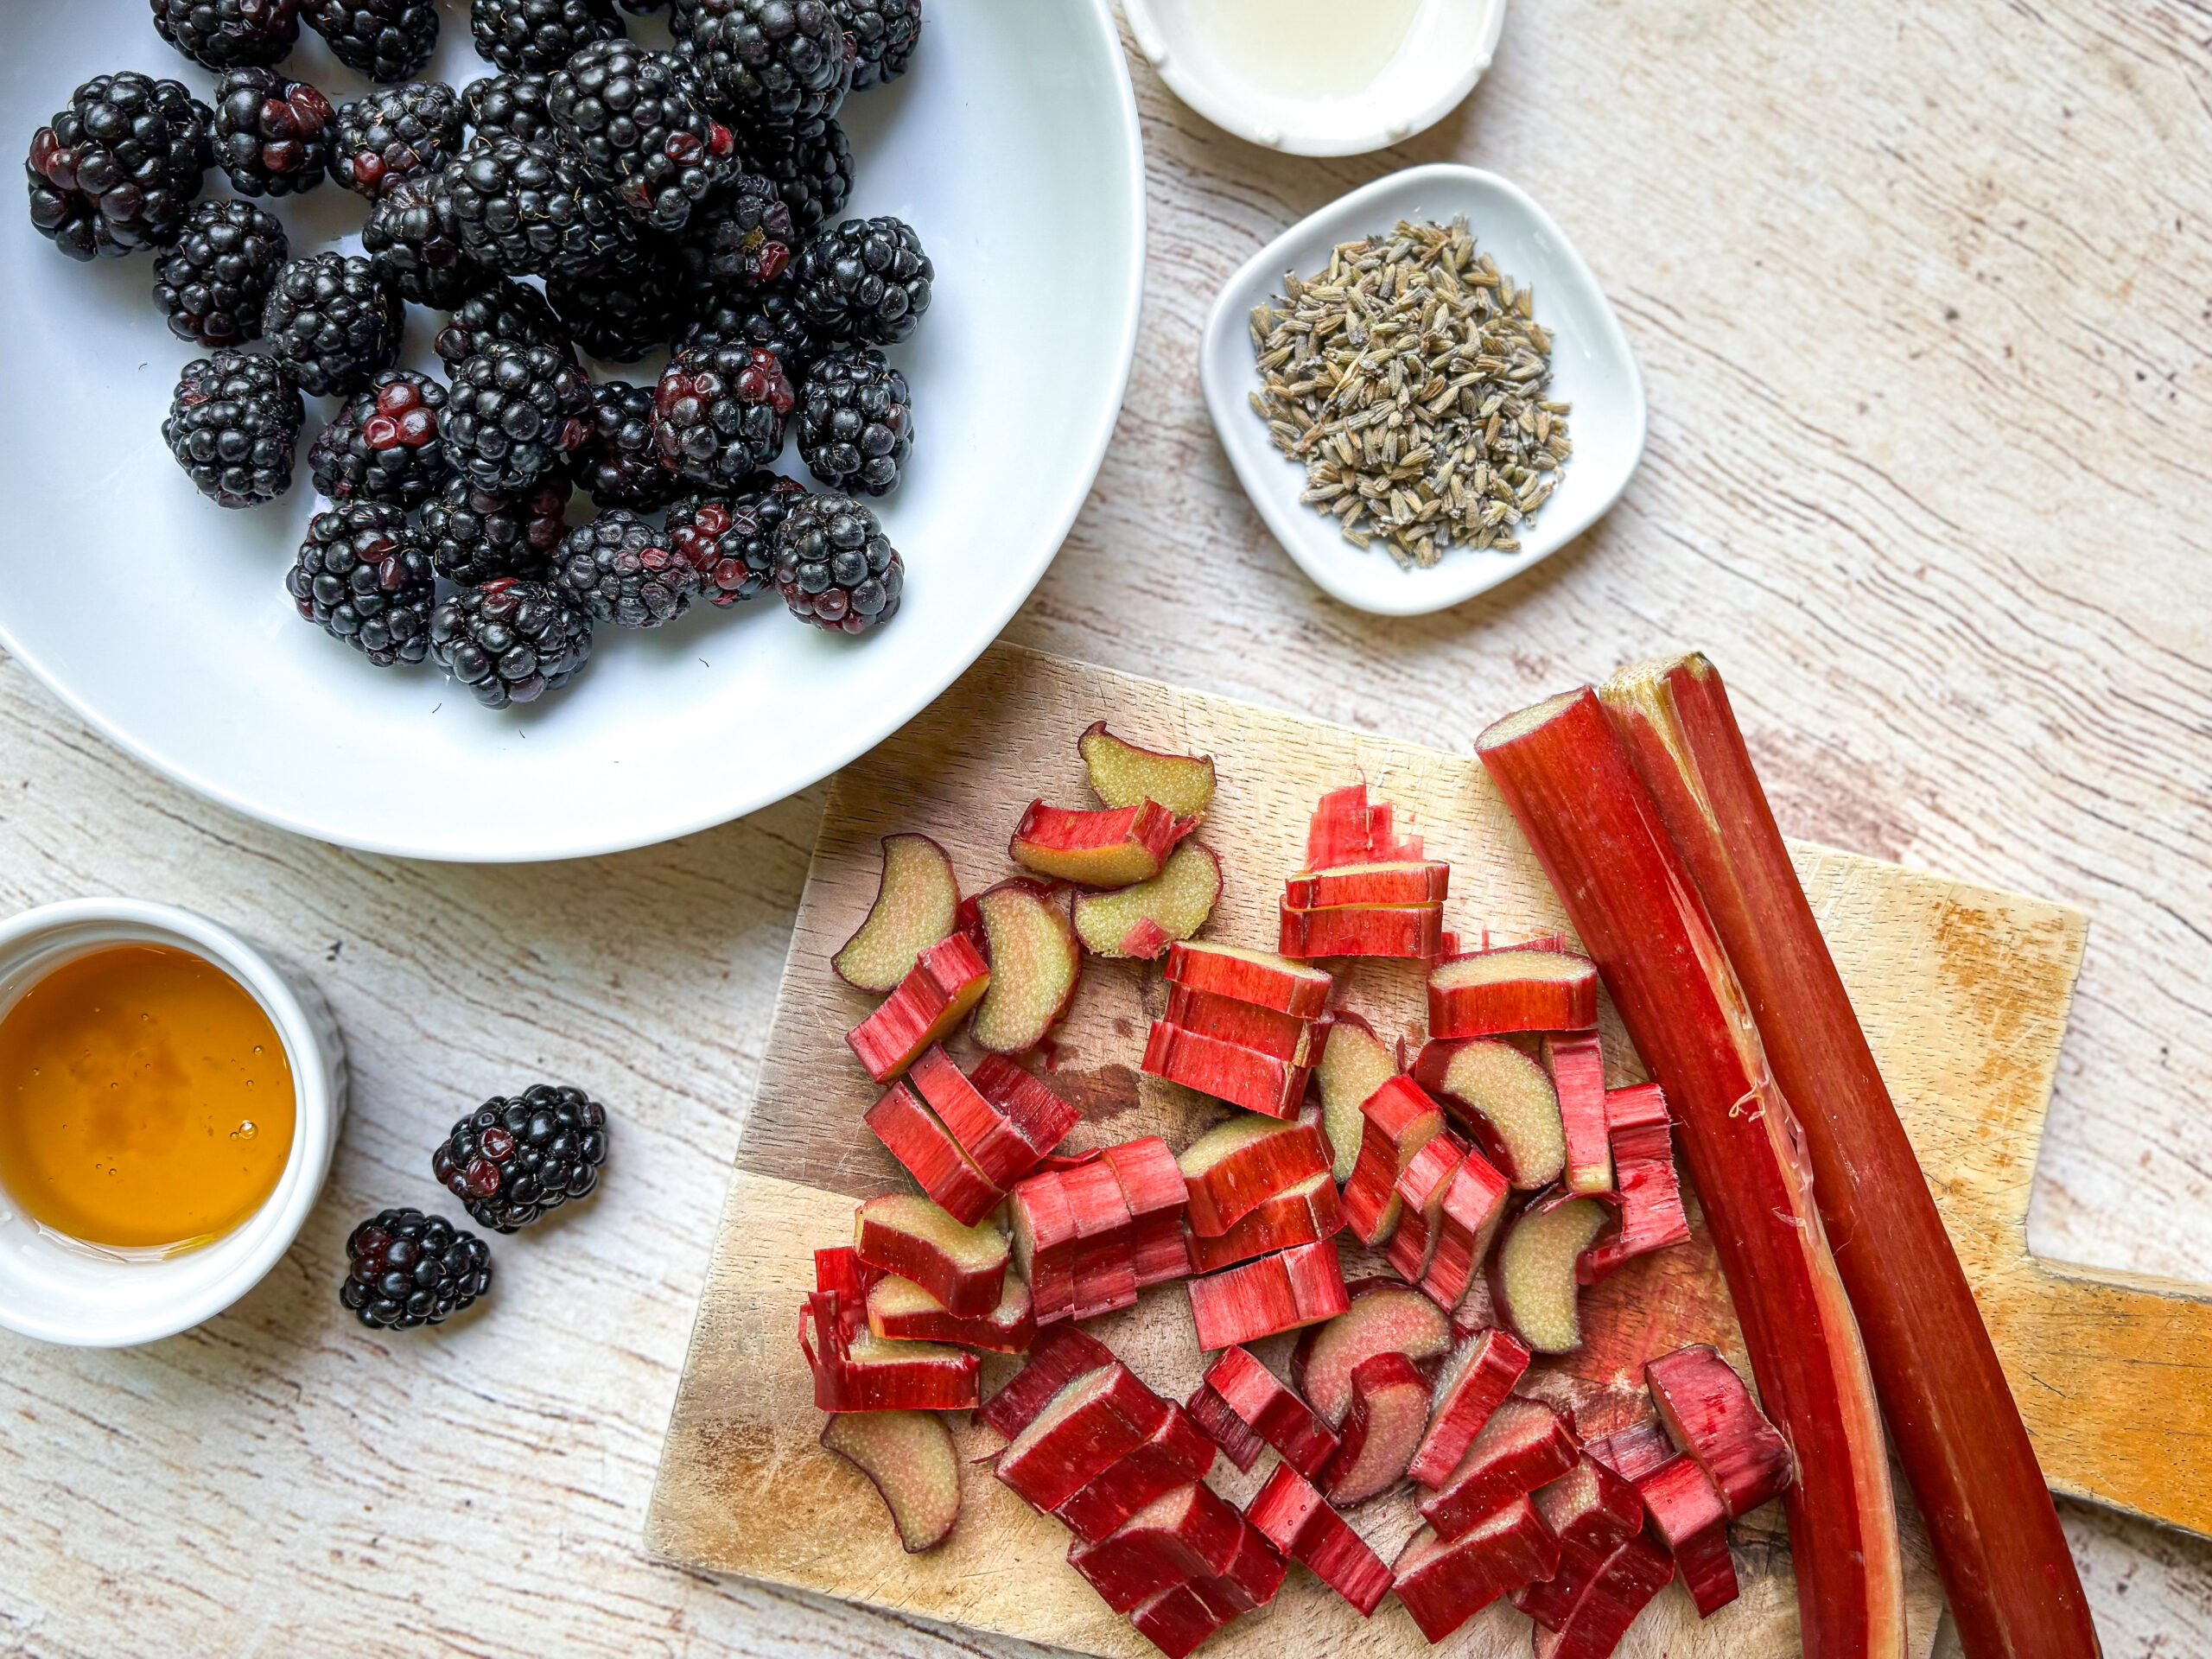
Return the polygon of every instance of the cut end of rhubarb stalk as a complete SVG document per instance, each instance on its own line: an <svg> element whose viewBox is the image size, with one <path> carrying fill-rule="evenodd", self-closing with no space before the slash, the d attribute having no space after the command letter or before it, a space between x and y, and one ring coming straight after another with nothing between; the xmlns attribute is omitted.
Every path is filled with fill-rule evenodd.
<svg viewBox="0 0 2212 1659"><path fill-rule="evenodd" d="M1596 1024L1598 976L1594 963L1576 954L1526 947L1506 947L1465 955L1440 963L1431 972L1427 988L1431 1037L1440 1039L1518 1032L1565 1032L1592 1029Z"/></svg>
<svg viewBox="0 0 2212 1659"><path fill-rule="evenodd" d="M1434 1395L1434 1410L1408 1472L1418 1484L1433 1490L1444 1486L1474 1440L1527 1370L1530 1362L1529 1351L1508 1332L1488 1328L1473 1335L1455 1350L1440 1373Z"/></svg>
<svg viewBox="0 0 2212 1659"><path fill-rule="evenodd" d="M1065 1014L1074 995L1080 970L1080 952L1061 899L1041 892L1034 884L1018 879L991 888L976 898L977 912L988 940L991 966L987 989L976 1010L969 1033L981 1048L1001 1054L1017 1054L1035 1047Z"/></svg>
<svg viewBox="0 0 2212 1659"><path fill-rule="evenodd" d="M1512 1222L1491 1270L1492 1294L1498 1314L1534 1352L1553 1354L1570 1352L1580 1344L1578 1260L1611 1219L1610 1207L1598 1199L1585 1198L1535 1201Z"/></svg>
<svg viewBox="0 0 2212 1659"><path fill-rule="evenodd" d="M1542 1039L1542 1058L1554 1082L1565 1147L1565 1177L1568 1191L1583 1195L1606 1193L1615 1191L1603 1062L1599 1038L1594 1034L1567 1036L1554 1033Z"/></svg>
<svg viewBox="0 0 2212 1659"><path fill-rule="evenodd" d="M1166 976L1171 982L1308 1020L1324 1014L1333 980L1326 971L1268 952L1215 943L1192 940L1176 943L1170 949Z"/></svg>
<svg viewBox="0 0 2212 1659"><path fill-rule="evenodd" d="M1060 1325L1041 1332L1032 1348L1027 1363L979 1409L978 1419L1010 1440L1020 1433L1061 1389L1081 1374L1116 1363L1112 1353L1105 1345L1071 1325Z"/></svg>
<svg viewBox="0 0 2212 1659"><path fill-rule="evenodd" d="M918 950L914 966L872 1014L848 1034L847 1041L875 1082L887 1083L899 1076L918 1056L947 1035L984 996L992 983L992 971L965 935L957 933Z"/></svg>
<svg viewBox="0 0 2212 1659"><path fill-rule="evenodd" d="M1379 1353L1397 1352L1419 1363L1438 1358L1449 1350L1453 1337L1448 1319L1428 1298L1405 1286L1380 1279L1363 1281L1346 1311L1301 1339L1293 1354L1293 1384L1323 1421L1332 1428L1343 1422L1351 1402L1351 1374L1356 1366Z"/></svg>
<svg viewBox="0 0 2212 1659"><path fill-rule="evenodd" d="M1135 807L1150 799L1181 817L1198 819L1208 810L1216 789L1216 767L1212 756L1185 756L1144 748L1115 734L1102 721L1087 728L1078 740L1078 752L1085 765L1093 792L1109 808Z"/></svg>
<svg viewBox="0 0 2212 1659"><path fill-rule="evenodd" d="M1516 1498L1460 1536L1446 1541L1425 1527L1409 1540L1394 1566L1394 1586L1402 1602L1431 1644L1439 1642L1499 1597L1528 1584L1550 1577L1560 1563L1557 1542L1528 1498Z"/></svg>
<svg viewBox="0 0 2212 1659"><path fill-rule="evenodd" d="M1287 1122L1262 1115L1239 1115L1203 1134L1176 1160L1187 1190L1189 1224L1195 1234L1217 1238L1275 1197L1328 1172L1330 1159L1319 1127L1307 1122Z"/></svg>
<svg viewBox="0 0 2212 1659"><path fill-rule="evenodd" d="M1361 1109L1374 1094L1399 1072L1395 1056L1363 1020L1340 1015L1315 1069L1324 1106L1323 1128L1332 1149L1333 1173L1339 1184L1350 1181L1359 1154L1365 1121Z"/></svg>
<svg viewBox="0 0 2212 1659"><path fill-rule="evenodd" d="M940 845L926 836L902 832L882 838L883 868L877 895L862 925L831 959L834 970L843 979L864 991L891 992L912 969L919 951L952 934L960 894L950 859Z"/></svg>
<svg viewBox="0 0 2212 1659"><path fill-rule="evenodd" d="M1009 1255L1007 1238L990 1224L965 1225L930 1199L894 1192L864 1201L855 1211L855 1255L861 1262L915 1281L954 1314L969 1318L988 1317L1000 1302Z"/></svg>
<svg viewBox="0 0 2212 1659"><path fill-rule="evenodd" d="M1791 1483L1794 1467L1787 1443L1752 1400L1745 1382L1710 1344L1691 1345L1647 1362L1644 1374L1662 1419L1676 1443L1706 1471L1725 1502L1730 1519L1739 1516L1783 1492Z"/></svg>
<svg viewBox="0 0 2212 1659"><path fill-rule="evenodd" d="M1213 1464L1216 1444L1191 1413L1169 1406L1156 1432L1109 1466L1052 1512L1081 1540L1096 1541L1109 1536L1156 1498L1184 1484L1204 1478Z"/></svg>
<svg viewBox="0 0 2212 1659"><path fill-rule="evenodd" d="M1040 1512L1049 1514L1158 1431L1170 1408L1117 1362L1110 1362L1070 1381L1036 1414L998 1457L997 1478Z"/></svg>
<svg viewBox="0 0 2212 1659"><path fill-rule="evenodd" d="M1379 1496L1404 1475L1421 1441L1430 1413L1430 1383L1407 1356L1395 1351L1372 1356L1354 1368L1351 1375L1351 1403L1345 1414L1338 1452L1321 1478L1322 1488L1332 1503L1345 1507Z"/></svg>
<svg viewBox="0 0 2212 1659"><path fill-rule="evenodd" d="M1168 808L1149 800L1128 807L1090 810L1055 807L1039 799L1028 807L1007 849L1014 862L1041 875L1087 887L1113 888L1149 880L1159 874L1175 842L1187 829Z"/></svg>
<svg viewBox="0 0 2212 1659"><path fill-rule="evenodd" d="M1027 1351L1034 1338L1034 1321L1029 1289L1021 1278L1007 1274L998 1302L988 1316L970 1317L954 1314L919 1284L894 1274L886 1274L868 1288L865 1304L868 1327L876 1337L887 1340L918 1340L957 1344L995 1352L1019 1353Z"/></svg>
<svg viewBox="0 0 2212 1659"><path fill-rule="evenodd" d="M867 1476L887 1507L906 1551L917 1554L934 1547L951 1532L961 1508L958 1461L950 1433L940 1417L927 1411L893 1411L831 1414L820 1436L821 1445L852 1462Z"/></svg>
<svg viewBox="0 0 2212 1659"><path fill-rule="evenodd" d="M1511 1500L1541 1488L1574 1468L1580 1454L1576 1437L1565 1419L1551 1407L1530 1397L1514 1395L1503 1402L1470 1446L1445 1486L1421 1502L1421 1512L1441 1537L1456 1538Z"/></svg>
<svg viewBox="0 0 2212 1659"><path fill-rule="evenodd" d="M1388 1243L1395 1230L1402 1206L1395 1185L1421 1150L1443 1132L1444 1118L1440 1109L1412 1079L1399 1075L1389 1080L1362 1105L1363 1123L1361 1149L1342 1199L1346 1224L1363 1243L1375 1248Z"/></svg>
<svg viewBox="0 0 2212 1659"><path fill-rule="evenodd" d="M1512 1044L1497 1039L1476 1039L1426 1043L1417 1059L1414 1075L1473 1134L1492 1161L1521 1191L1539 1190L1559 1179L1566 1165L1566 1142L1556 1089L1541 1065Z"/></svg>
<svg viewBox="0 0 2212 1659"><path fill-rule="evenodd" d="M1073 903L1073 925L1085 949L1098 957L1156 959L1174 942L1190 938L1211 916L1222 888L1219 858L1202 843L1189 840L1175 849L1157 876L1117 890L1082 893Z"/></svg>

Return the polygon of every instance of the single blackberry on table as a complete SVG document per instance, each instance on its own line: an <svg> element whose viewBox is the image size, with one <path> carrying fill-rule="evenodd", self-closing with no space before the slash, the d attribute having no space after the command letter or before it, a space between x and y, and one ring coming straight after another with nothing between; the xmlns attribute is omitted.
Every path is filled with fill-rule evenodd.
<svg viewBox="0 0 2212 1659"><path fill-rule="evenodd" d="M868 508L846 495L810 494L792 503L776 533L774 578L792 614L829 631L857 634L891 619L899 610L903 586L903 562Z"/></svg>
<svg viewBox="0 0 2212 1659"><path fill-rule="evenodd" d="M592 642L591 615L545 583L502 576L454 595L438 605L431 618L432 650L438 663L455 682L467 688L481 704L496 709L531 701L569 683L588 662Z"/></svg>
<svg viewBox="0 0 2212 1659"><path fill-rule="evenodd" d="M396 360L404 324L404 306L397 294L380 277L367 258L327 252L292 259L278 271L264 308L262 331L301 389L314 395L345 395L360 389Z"/></svg>
<svg viewBox="0 0 2212 1659"><path fill-rule="evenodd" d="M272 65L282 60L296 44L299 34L298 0L151 0L154 25L161 37L190 59L211 69L219 70L240 64Z"/></svg>
<svg viewBox="0 0 2212 1659"><path fill-rule="evenodd" d="M796 438L800 454L814 477L833 488L880 497L896 488L913 438L913 420L906 378L874 349L845 346L832 351L812 367L799 393Z"/></svg>
<svg viewBox="0 0 2212 1659"><path fill-rule="evenodd" d="M429 175L460 153L463 146L463 114L460 94L442 82L414 81L372 92L340 106L332 132L328 167L334 180L373 202L402 181Z"/></svg>
<svg viewBox="0 0 2212 1659"><path fill-rule="evenodd" d="M810 237L847 205L854 179L854 162L849 145L841 125L831 117L783 129L750 129L740 138L739 148L745 172L767 177L789 210L793 232L801 238Z"/></svg>
<svg viewBox="0 0 2212 1659"><path fill-rule="evenodd" d="M541 582L550 575L550 557L564 537L571 485L557 474L515 493L485 490L464 476L454 475L423 511L422 526L436 573L461 586L474 588L500 577L522 577Z"/></svg>
<svg viewBox="0 0 2212 1659"><path fill-rule="evenodd" d="M785 280L754 287L705 290L706 298L696 302L699 313L671 346L679 351L702 346L736 344L768 350L775 354L794 384L802 379L826 347L797 306Z"/></svg>
<svg viewBox="0 0 2212 1659"><path fill-rule="evenodd" d="M314 86L264 67L242 66L226 71L216 84L214 121L215 154L234 188L245 195L279 197L311 189L322 183L330 153L330 130L336 116L326 97Z"/></svg>
<svg viewBox="0 0 2212 1659"><path fill-rule="evenodd" d="M685 479L710 486L730 485L772 462L783 448L785 421L795 398L779 361L766 350L725 344L678 353L660 379L655 391L654 441L663 465Z"/></svg>
<svg viewBox="0 0 2212 1659"><path fill-rule="evenodd" d="M493 1271L488 1247L481 1239L444 1219L411 1208L389 1208L356 1227L347 1239L348 1272L340 1288L340 1301L372 1329L406 1329L439 1322L469 1306L490 1289Z"/></svg>
<svg viewBox="0 0 2212 1659"><path fill-rule="evenodd" d="M259 336L267 292L289 255L288 239L280 221L251 201L228 199L203 200L192 208L175 242L157 255L154 296L177 337L216 347L240 343Z"/></svg>
<svg viewBox="0 0 2212 1659"><path fill-rule="evenodd" d="M472 81L463 87L461 95L467 124L477 134L486 137L504 136L534 142L554 142L556 136L548 108L550 79L544 74L535 73L505 73Z"/></svg>
<svg viewBox="0 0 2212 1659"><path fill-rule="evenodd" d="M741 175L693 212L677 241L687 279L700 288L722 289L772 281L792 263L794 237L789 209L769 181L757 175Z"/></svg>
<svg viewBox="0 0 2212 1659"><path fill-rule="evenodd" d="M850 86L854 48L827 0L676 0L671 22L681 53L692 66L709 108L747 128L792 124L835 114Z"/></svg>
<svg viewBox="0 0 2212 1659"><path fill-rule="evenodd" d="M409 525L404 509L383 502L353 502L314 516L285 585L302 616L354 648L379 667L421 663L428 654L435 586L433 568L421 533Z"/></svg>
<svg viewBox="0 0 2212 1659"><path fill-rule="evenodd" d="M591 429L584 442L567 456L568 477L601 508L620 507L647 513L668 504L681 487L672 474L661 465L653 441L654 388L609 381L594 385Z"/></svg>
<svg viewBox="0 0 2212 1659"><path fill-rule="evenodd" d="M678 500L669 508L665 523L672 547L700 570L705 597L724 608L753 598L774 582L774 537L793 503L808 493L801 484L771 473L760 471L727 493L691 495Z"/></svg>
<svg viewBox="0 0 2212 1659"><path fill-rule="evenodd" d="M632 257L599 274L547 278L544 289L550 306L586 354L606 361L632 363L669 341L692 314L692 293L670 257L642 247Z"/></svg>
<svg viewBox="0 0 2212 1659"><path fill-rule="evenodd" d="M671 546L668 534L625 509L615 508L570 531L554 561L553 588L590 613L594 620L639 628L656 626L681 616L701 591L701 572Z"/></svg>
<svg viewBox="0 0 2212 1659"><path fill-rule="evenodd" d="M894 344L911 335L931 302L933 268L912 227L893 216L846 220L818 235L800 255L792 270L796 299L803 312L817 327L838 339L881 346Z"/></svg>
<svg viewBox="0 0 2212 1659"><path fill-rule="evenodd" d="M447 325L435 336L434 346L451 373L465 361L495 343L550 346L574 362L574 347L567 330L538 289L505 278L494 277L488 286L453 308Z"/></svg>
<svg viewBox="0 0 2212 1659"><path fill-rule="evenodd" d="M512 1098L494 1097L457 1122L432 1157L435 1179L463 1200L469 1214L481 1224L508 1235L569 1200L583 1198L594 1190L607 1150L607 1119L603 1107L575 1087L538 1084Z"/></svg>
<svg viewBox="0 0 2212 1659"><path fill-rule="evenodd" d="M831 8L856 49L851 89L859 91L894 79L905 73L918 40L922 21L922 0L830 0Z"/></svg>
<svg viewBox="0 0 2212 1659"><path fill-rule="evenodd" d="M604 268L633 245L635 236L629 218L607 190L591 181L578 160L550 145L512 138L480 137L436 175L435 196L441 218L466 252L483 264L508 275L575 275Z"/></svg>
<svg viewBox="0 0 2212 1659"><path fill-rule="evenodd" d="M521 346L499 343L468 359L454 371L441 435L455 467L483 488L509 492L522 491L559 465L566 454L585 442L593 404L588 380L568 357L550 346Z"/></svg>
<svg viewBox="0 0 2212 1659"><path fill-rule="evenodd" d="M735 141L730 130L697 104L691 77L676 54L645 49L623 38L588 45L550 77L548 110L564 142L594 178L611 188L632 218L659 231L680 231L697 203L735 174Z"/></svg>
<svg viewBox="0 0 2212 1659"><path fill-rule="evenodd" d="M33 135L26 163L31 222L64 253L78 260L125 255L149 245L165 244L177 233L213 161L213 112L179 82L127 72L96 77L76 88L69 105Z"/></svg>
<svg viewBox="0 0 2212 1659"><path fill-rule="evenodd" d="M309 452L311 476L317 492L335 503L359 500L385 503L410 510L423 505L451 477L451 461L438 442L439 423L447 403L447 391L438 382L409 370L389 370L378 376L372 387L356 395L322 430Z"/></svg>
<svg viewBox="0 0 2212 1659"><path fill-rule="evenodd" d="M399 181L375 202L362 232L363 247L374 270L405 300L437 309L454 308L494 282L494 274L466 255L438 215L431 181L418 177Z"/></svg>
<svg viewBox="0 0 2212 1659"><path fill-rule="evenodd" d="M340 63L374 81L387 83L404 80L419 73L434 53L440 28L435 0L305 0L302 15L308 26L321 35Z"/></svg>
<svg viewBox="0 0 2212 1659"><path fill-rule="evenodd" d="M226 350L187 365L180 378L162 433L173 454L201 492L226 508L261 505L283 495L290 487L297 438L305 416L302 394L274 359Z"/></svg>
<svg viewBox="0 0 2212 1659"><path fill-rule="evenodd" d="M471 28L480 55L505 71L548 74L565 66L581 49L596 41L624 36L625 28L608 0L471 0Z"/></svg>

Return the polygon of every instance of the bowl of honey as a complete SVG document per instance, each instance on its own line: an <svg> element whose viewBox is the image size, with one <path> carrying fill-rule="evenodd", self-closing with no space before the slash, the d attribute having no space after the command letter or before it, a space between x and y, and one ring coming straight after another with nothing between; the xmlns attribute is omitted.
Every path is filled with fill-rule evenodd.
<svg viewBox="0 0 2212 1659"><path fill-rule="evenodd" d="M46 1342L115 1347L154 1340L199 1325L251 1289L290 1246L321 1190L346 1105L346 1074L341 1037L318 994L232 931L187 910L125 899L86 899L46 906L0 922L0 1325Z"/></svg>

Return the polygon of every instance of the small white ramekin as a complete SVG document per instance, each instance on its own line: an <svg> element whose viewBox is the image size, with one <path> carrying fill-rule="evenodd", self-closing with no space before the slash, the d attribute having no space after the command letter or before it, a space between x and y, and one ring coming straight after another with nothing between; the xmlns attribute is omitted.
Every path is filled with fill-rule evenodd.
<svg viewBox="0 0 2212 1659"><path fill-rule="evenodd" d="M195 913L165 905L121 898L88 898L36 907L0 923L0 1016L35 982L69 959L102 947L127 943L168 946L200 957L225 970L258 1001L283 1044L295 1084L295 1131L288 1160L276 1185L257 1211L231 1231L202 1246L158 1260L106 1253L60 1237L33 1222L0 1187L0 1326L47 1342L77 1346L124 1346L149 1342L188 1329L225 1309L259 1281L292 1243L324 1185L346 1100L346 1071L341 1034L319 994L234 932Z"/></svg>

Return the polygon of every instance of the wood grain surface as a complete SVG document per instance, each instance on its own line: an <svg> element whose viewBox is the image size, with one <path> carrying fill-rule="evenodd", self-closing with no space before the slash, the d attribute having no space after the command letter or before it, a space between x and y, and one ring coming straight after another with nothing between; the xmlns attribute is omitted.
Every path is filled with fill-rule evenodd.
<svg viewBox="0 0 2212 1659"><path fill-rule="evenodd" d="M1495 714L1659 651L1700 645L1719 661L1789 834L2080 907L2091 925L2034 1187L2027 1236L2044 1258L2201 1280L2212 1249L2212 563L2202 505L2212 442L2212 49L2203 8L2174 0L1945 0L1923 6L1514 0L1494 67L1459 112L1389 153L1317 162L1255 149L1192 116L1135 61L1150 180L1147 313L1126 410L1091 502L1011 636L1065 654L1457 751ZM416 866L328 849L245 821L144 772L10 664L0 669L0 903L118 890L190 904L249 931L318 976L348 1034L356 1093L326 1202L281 1268L235 1310L193 1333L136 1353L66 1352L0 1338L0 1655L52 1659L285 1659L307 1652L595 1658L938 1659L1035 1650L795 1592L655 1565L638 1548L654 1469L779 978L823 791L665 847L589 863L515 869ZM1573 237L1616 305L1645 372L1654 424L1644 467L1608 520L1522 580L1441 616L1394 623L1344 610L1307 586L1259 524L1215 444L1196 387L1195 341L1217 283L1294 217L1399 166L1447 158L1489 166L1529 188ZM500 1248L498 1296L435 1336L370 1337L334 1300L346 1230L375 1206L432 1201L428 1148L476 1100L545 1075L588 1083L619 1111L614 1169L592 1208ZM2112 1659L2212 1653L2212 1544L2071 1503L2063 1514Z"/></svg>

